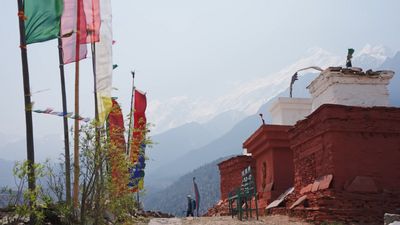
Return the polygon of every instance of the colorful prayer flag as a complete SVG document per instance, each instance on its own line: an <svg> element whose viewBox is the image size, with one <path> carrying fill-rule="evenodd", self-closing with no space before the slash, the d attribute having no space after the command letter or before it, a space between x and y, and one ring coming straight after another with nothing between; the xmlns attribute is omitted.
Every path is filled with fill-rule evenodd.
<svg viewBox="0 0 400 225"><path fill-rule="evenodd" d="M136 163L138 161L138 157L140 148L140 144L144 141L146 125L146 118L145 113L147 105L147 101L146 96L145 94L138 90L134 90L134 104L133 121L132 138L130 146L131 149L129 151L130 158L132 163Z"/></svg>
<svg viewBox="0 0 400 225"><path fill-rule="evenodd" d="M24 0L25 29L26 43L29 44L47 41L58 37L60 30L60 21L63 10L63 0Z"/></svg>
<svg viewBox="0 0 400 225"><path fill-rule="evenodd" d="M109 161L111 166L112 184L116 192L112 194L117 195L127 193L127 184L129 181L129 174L126 168L128 167L128 163L125 152L126 152L125 147L126 148L125 138L124 134L125 132L123 116L121 109L119 105L115 99L112 99L112 110L108 117L108 130L110 142L109 155Z"/></svg>
<svg viewBox="0 0 400 225"><path fill-rule="evenodd" d="M145 156L145 147L146 149L145 136L147 131L146 124L146 118L145 114L147 103L146 95L139 90L135 90L133 96L133 102L132 104L134 107L132 114L133 114L133 120L131 116L131 119L133 126L130 130L132 131L132 138L130 141L130 145L129 154L131 162L135 165L130 169L130 181L128 186L130 187L132 192L135 192L143 189L144 183Z"/></svg>

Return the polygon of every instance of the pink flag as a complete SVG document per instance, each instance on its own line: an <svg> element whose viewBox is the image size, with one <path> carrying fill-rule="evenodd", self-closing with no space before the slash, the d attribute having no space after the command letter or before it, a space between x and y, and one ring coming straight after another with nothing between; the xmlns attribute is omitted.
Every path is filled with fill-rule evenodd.
<svg viewBox="0 0 400 225"><path fill-rule="evenodd" d="M64 0L64 11L61 20L61 26L62 46L63 50L64 64L72 63L76 61L76 31L79 30L80 32L80 39L79 41L80 45L79 58L80 60L86 58L87 54L87 48L86 43L93 43L99 41L100 21L100 13L99 0ZM79 29L77 29L77 1L80 5L80 10L79 14L80 20Z"/></svg>
<svg viewBox="0 0 400 225"><path fill-rule="evenodd" d="M79 60L86 58L87 53L86 40L87 39L86 24L85 14L83 8L83 0L64 0L64 11L62 15L61 22L61 34L62 40L63 58L64 64L75 62L76 58L76 41L77 21L77 2L81 3L80 10L79 14L80 18L79 30L80 34L80 43Z"/></svg>

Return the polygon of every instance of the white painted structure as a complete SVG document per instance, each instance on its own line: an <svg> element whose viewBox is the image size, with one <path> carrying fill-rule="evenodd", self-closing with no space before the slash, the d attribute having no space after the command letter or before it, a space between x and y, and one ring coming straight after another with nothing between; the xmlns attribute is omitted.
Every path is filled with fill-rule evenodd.
<svg viewBox="0 0 400 225"><path fill-rule="evenodd" d="M246 148L243 148L243 150L242 155L251 156L252 155L250 152L249 154Z"/></svg>
<svg viewBox="0 0 400 225"><path fill-rule="evenodd" d="M312 112L320 106L324 104L337 104L351 106L371 107L374 106L389 106L389 95L387 87L395 72L391 71L381 71L374 75L361 75L350 73L344 73L341 71L332 71L328 69L324 71L307 87L313 99L312 104Z"/></svg>
<svg viewBox="0 0 400 225"><path fill-rule="evenodd" d="M279 125L294 125L298 121L303 119L310 114L311 110L312 100L308 98L297 98L279 97L271 106L269 110L271 114L272 118L272 124Z"/></svg>

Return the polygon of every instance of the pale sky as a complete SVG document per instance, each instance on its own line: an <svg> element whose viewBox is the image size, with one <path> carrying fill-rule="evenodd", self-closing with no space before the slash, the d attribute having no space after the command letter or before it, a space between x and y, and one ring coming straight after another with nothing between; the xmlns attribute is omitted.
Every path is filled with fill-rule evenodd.
<svg viewBox="0 0 400 225"><path fill-rule="evenodd" d="M184 96L195 101L199 98L213 99L228 92L239 84L255 78L259 78L278 70L298 59L310 48L319 47L343 56L349 46L359 50L366 44L383 45L395 51L400 50L400 0L273 0L113 0L113 33L115 42L113 55L114 63L120 65L114 72L113 86L119 89L112 94L119 98L124 110L124 114L128 114L131 85L130 69L136 69L137 75L136 86L147 93L149 101L168 101L170 97ZM0 18L0 71L2 79L0 83L0 99L2 103L0 114L0 135L5 133L25 137L25 125L23 93L19 43L19 37L16 0L3 0ZM61 104L57 41L28 45L28 57L33 100L37 109L51 107L58 111L62 111ZM91 66L91 59L82 60L81 81L81 108L82 116L93 117L93 86ZM34 114L34 133L35 137L51 134L62 134L62 120L58 117ZM73 111L73 86L74 82L73 65L67 65L66 70L69 111Z"/></svg>

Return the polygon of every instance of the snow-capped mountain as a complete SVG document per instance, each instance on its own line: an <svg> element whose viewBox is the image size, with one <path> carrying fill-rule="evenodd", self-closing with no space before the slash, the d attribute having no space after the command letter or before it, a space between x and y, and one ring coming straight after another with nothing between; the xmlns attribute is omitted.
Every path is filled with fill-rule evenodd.
<svg viewBox="0 0 400 225"><path fill-rule="evenodd" d="M358 67L372 69L378 69L387 59L393 57L395 53L391 50L381 45L373 46L369 44L368 44L364 46L365 47L358 52L356 51L354 56L353 65Z"/></svg>
<svg viewBox="0 0 400 225"><path fill-rule="evenodd" d="M194 122L205 123L214 117L226 111L238 111L243 117L256 113L260 106L279 93L286 89L294 72L302 68L312 66L318 66L324 69L330 66L343 66L345 63L345 56L338 56L320 48L312 48L306 52L305 56L290 65L279 71L259 78L242 83L228 93L215 99L204 99L206 98L191 99L185 96L178 96L163 101L157 100L153 100L149 102L148 113L149 120L156 125L153 133L160 133L167 130L187 123ZM392 52L383 46L375 46L367 45L362 49L356 52L353 61L353 66L376 69L388 58L392 56ZM236 120L240 119L236 117L232 119Z"/></svg>

